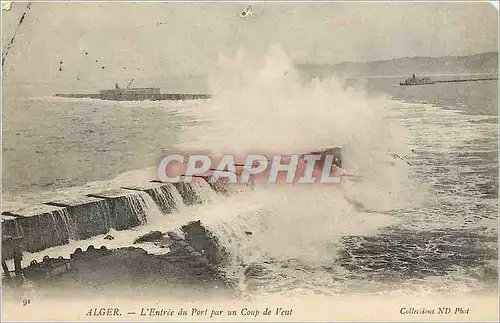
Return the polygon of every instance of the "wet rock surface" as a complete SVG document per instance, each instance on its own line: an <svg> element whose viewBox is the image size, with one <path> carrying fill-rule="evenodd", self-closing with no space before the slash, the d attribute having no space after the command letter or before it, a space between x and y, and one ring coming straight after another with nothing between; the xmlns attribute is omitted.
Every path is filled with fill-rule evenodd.
<svg viewBox="0 0 500 323"><path fill-rule="evenodd" d="M146 222L146 210L140 205L144 197L140 195L138 191L129 191L122 189L117 189L99 193L86 195L89 197L105 199L108 209L107 220L105 220L111 224L109 226L119 231L129 229L137 226L145 222Z"/></svg>
<svg viewBox="0 0 500 323"><path fill-rule="evenodd" d="M193 205L200 204L203 202L202 198L199 193L196 192L196 191L190 183L179 182L173 184L177 189L182 198L184 204L188 206Z"/></svg>
<svg viewBox="0 0 500 323"><path fill-rule="evenodd" d="M138 289L155 290L166 287L167 294L176 294L186 290L221 293L231 295L236 292L235 285L225 274L191 246L179 235L170 231L166 237L159 231L153 231L144 236L159 238L164 243L168 243L169 252L161 255L150 254L142 248L127 247L110 250L103 246L98 249L92 245L85 250L78 248L71 254L70 259L45 257L41 263L34 261L24 270L24 275L29 281L33 281L40 288L51 293L60 292L70 290L85 292L105 292L111 290L123 289L132 290Z"/></svg>
<svg viewBox="0 0 500 323"><path fill-rule="evenodd" d="M134 244L142 243L147 242L157 242L161 240L165 234L159 231L152 231L134 240Z"/></svg>
<svg viewBox="0 0 500 323"><path fill-rule="evenodd" d="M67 211L65 208L48 205L40 205L8 212L2 212L2 216L8 216L10 219L2 219L2 230L4 234L15 236L19 235L23 236L22 243L22 249L31 252L37 252L52 247L69 243L69 233L67 229Z"/></svg>
<svg viewBox="0 0 500 323"><path fill-rule="evenodd" d="M204 180L208 183L213 190L218 193L226 196L233 192L229 183L223 181L222 179L212 180L211 176L202 176Z"/></svg>
<svg viewBox="0 0 500 323"><path fill-rule="evenodd" d="M217 266L226 264L229 256L226 250L222 247L217 238L217 237L204 227L201 221L193 221L181 227L185 235L185 239L195 250L201 254L212 264Z"/></svg>
<svg viewBox="0 0 500 323"><path fill-rule="evenodd" d="M62 207L66 208L68 212L68 229L70 233L70 238L77 240L86 239L98 235L108 233L110 226L109 220L110 218L110 210L105 199L85 196L81 196L76 198L56 200L44 203L48 205Z"/></svg>
<svg viewBox="0 0 500 323"><path fill-rule="evenodd" d="M173 232L169 232L168 235L171 240L169 247L171 251L164 256L170 262L175 264L190 274L194 276L200 277L204 280L211 277L217 279L221 279L225 280L225 274L221 271L203 255L195 250L189 243L177 234Z"/></svg>
<svg viewBox="0 0 500 323"><path fill-rule="evenodd" d="M167 183L155 182L151 182L147 184L143 184L135 186L131 186L121 187L124 189L142 191L149 195L162 213L166 215L167 214L171 214L178 206L173 195L173 191L176 191L175 187L171 184Z"/></svg>

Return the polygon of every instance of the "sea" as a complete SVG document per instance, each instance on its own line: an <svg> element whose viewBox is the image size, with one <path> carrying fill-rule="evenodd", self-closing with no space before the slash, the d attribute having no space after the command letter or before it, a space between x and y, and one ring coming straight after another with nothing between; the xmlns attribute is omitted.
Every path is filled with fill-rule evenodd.
<svg viewBox="0 0 500 323"><path fill-rule="evenodd" d="M208 81L213 97L209 100L121 102L50 97L3 97L2 211L32 205L59 196L69 196L149 179L165 151L201 149L227 153L263 152L276 154L311 151L331 147L342 147L344 169L347 175L341 183L323 187L288 184L261 184L228 197L217 196L204 189L206 200L203 205L181 208L170 216L157 215L157 210L150 210L155 220L140 228L115 233L115 241L106 241L101 236L23 256L25 260L40 259L45 255L68 256L76 247L102 243L115 247L130 245L139 233L151 230L171 230L187 219L200 219L230 254L231 260L223 269L243 293L251 297L266 295L388 295L437 293L480 294L498 293L498 81L465 82L403 87L397 85L401 79L387 77L346 80L340 78L304 79L289 60L278 53L261 61L238 57L227 61Z"/></svg>

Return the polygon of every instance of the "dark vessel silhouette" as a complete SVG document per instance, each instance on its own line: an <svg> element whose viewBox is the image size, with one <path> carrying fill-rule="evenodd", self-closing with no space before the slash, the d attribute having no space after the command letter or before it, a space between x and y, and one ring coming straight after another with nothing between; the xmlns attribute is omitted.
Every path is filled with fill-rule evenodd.
<svg viewBox="0 0 500 323"><path fill-rule="evenodd" d="M409 77L399 84L401 86L420 85L434 84L437 82L433 81L430 77L418 77L414 74L413 73L412 77Z"/></svg>

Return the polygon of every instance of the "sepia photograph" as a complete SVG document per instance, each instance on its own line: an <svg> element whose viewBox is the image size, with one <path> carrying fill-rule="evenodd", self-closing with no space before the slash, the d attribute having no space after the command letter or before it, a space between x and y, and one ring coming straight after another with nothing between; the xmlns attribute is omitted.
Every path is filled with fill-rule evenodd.
<svg viewBox="0 0 500 323"><path fill-rule="evenodd" d="M499 322L498 97L499 8L494 1L89 1L2 1L1 177L2 261L2 321L62 322L127 321L201 322L240 321L262 322L429 321Z"/></svg>

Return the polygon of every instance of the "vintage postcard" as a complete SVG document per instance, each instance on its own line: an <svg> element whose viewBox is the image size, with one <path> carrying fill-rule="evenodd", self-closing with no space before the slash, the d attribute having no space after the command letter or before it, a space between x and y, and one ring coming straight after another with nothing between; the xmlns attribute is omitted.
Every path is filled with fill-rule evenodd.
<svg viewBox="0 0 500 323"><path fill-rule="evenodd" d="M135 321L206 322L231 321L267 322L402 321L498 321L498 1L333 2L66 1L2 1L2 321Z"/></svg>

